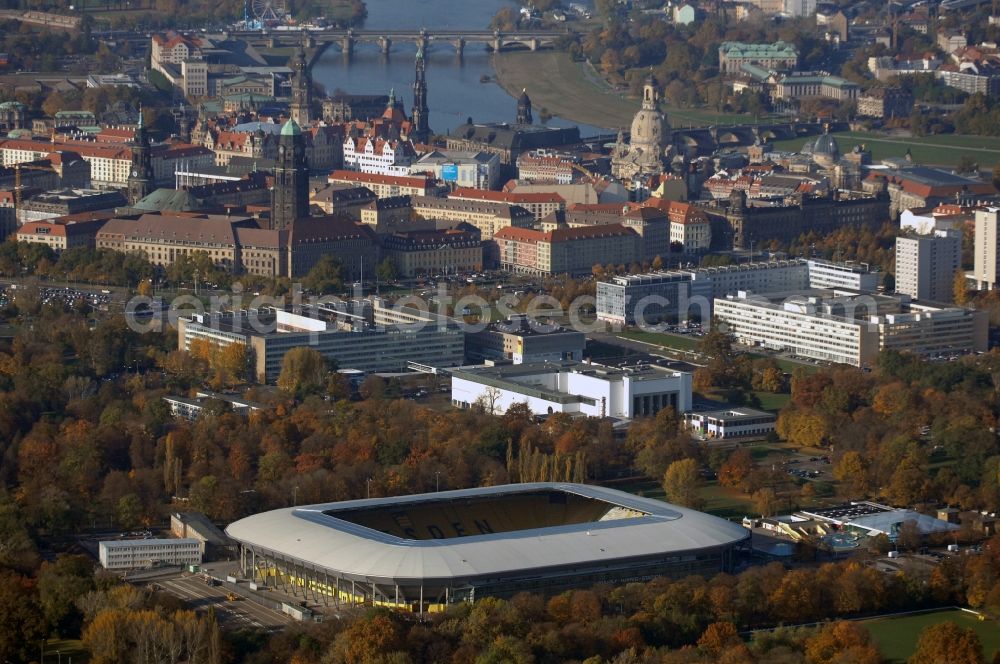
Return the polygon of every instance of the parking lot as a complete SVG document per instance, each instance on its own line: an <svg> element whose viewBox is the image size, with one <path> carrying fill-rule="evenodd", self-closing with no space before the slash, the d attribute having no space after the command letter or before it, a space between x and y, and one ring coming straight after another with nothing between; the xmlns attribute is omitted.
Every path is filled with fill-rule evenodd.
<svg viewBox="0 0 1000 664"><path fill-rule="evenodd" d="M278 629L293 622L291 617L263 606L244 597L238 593L234 595L239 599L229 600L227 597L231 591L222 585L209 586L201 576L185 574L174 578L160 579L151 584L155 589L172 594L183 600L194 610L201 611L214 607L221 624L231 627L247 626L264 629Z"/></svg>
<svg viewBox="0 0 1000 664"><path fill-rule="evenodd" d="M818 456L807 456L802 454L798 454L786 460L782 464L788 474L801 479L818 481L823 480L832 480L830 457L826 455Z"/></svg>

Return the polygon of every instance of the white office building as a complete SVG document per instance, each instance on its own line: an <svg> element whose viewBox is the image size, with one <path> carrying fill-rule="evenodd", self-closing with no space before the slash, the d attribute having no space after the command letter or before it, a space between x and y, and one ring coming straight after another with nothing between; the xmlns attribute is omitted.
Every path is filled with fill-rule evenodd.
<svg viewBox="0 0 1000 664"><path fill-rule="evenodd" d="M692 318L709 321L713 299L743 291L766 292L800 290L809 287L809 266L804 260L785 260L686 270L665 271L615 277L606 282L598 282L596 292L598 320L627 325L653 324L663 321L674 321Z"/></svg>
<svg viewBox="0 0 1000 664"><path fill-rule="evenodd" d="M558 413L625 419L654 415L665 407L673 407L678 414L690 410L692 401L691 374L652 367L618 368L579 362L562 362L478 367L452 371L452 404L460 408L481 407L496 414L505 412L513 404L526 403L533 413L544 415Z"/></svg>
<svg viewBox="0 0 1000 664"><path fill-rule="evenodd" d="M740 407L728 409L685 413L684 418L689 430L701 438L712 439L753 438L763 437L775 430L776 422L776 414L751 408Z"/></svg>
<svg viewBox="0 0 1000 664"><path fill-rule="evenodd" d="M122 570L148 568L159 564L183 566L202 563L202 551L200 541L191 537L180 539L144 539L99 541L99 559L102 566L109 570Z"/></svg>
<svg viewBox="0 0 1000 664"><path fill-rule="evenodd" d="M852 261L838 262L819 259L808 259L809 289L840 288L868 292L877 292L882 275L877 268L865 263L860 263Z"/></svg>
<svg viewBox="0 0 1000 664"><path fill-rule="evenodd" d="M1000 231L998 231L998 215L1000 208L990 207L975 211L975 241L974 270L972 275L976 282L978 290L991 290L997 288L1000 271Z"/></svg>
<svg viewBox="0 0 1000 664"><path fill-rule="evenodd" d="M909 352L929 358L987 350L987 318L983 312L954 307L938 307L914 304L906 295L890 296L844 291L811 290L797 293L756 295L744 292L715 300L715 315L725 323L738 342L827 362L863 366L871 365L881 350L888 349Z"/></svg>
<svg viewBox="0 0 1000 664"><path fill-rule="evenodd" d="M936 302L952 302L954 298L954 291L953 287L955 275L961 266L962 232L957 230L940 230L928 235L897 236L896 247L896 292L909 295L916 300L928 300Z"/></svg>

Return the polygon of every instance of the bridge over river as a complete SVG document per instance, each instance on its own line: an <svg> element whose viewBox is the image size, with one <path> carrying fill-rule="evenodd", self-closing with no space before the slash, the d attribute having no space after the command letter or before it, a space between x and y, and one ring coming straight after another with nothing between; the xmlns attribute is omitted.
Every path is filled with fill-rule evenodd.
<svg viewBox="0 0 1000 664"><path fill-rule="evenodd" d="M389 53L394 42L410 42L426 50L434 43L449 43L460 56L467 44L485 44L495 52L515 48L525 48L531 50L556 47L559 40L571 34L567 31L524 31L504 32L497 30L400 30L396 29L382 30L349 29L321 29L242 31L231 31L226 33L229 37L241 39L258 46L273 48L295 45L304 45L310 48L318 46L320 50L331 44L339 45L343 52L350 53L356 43L373 43L379 45L383 53Z"/></svg>

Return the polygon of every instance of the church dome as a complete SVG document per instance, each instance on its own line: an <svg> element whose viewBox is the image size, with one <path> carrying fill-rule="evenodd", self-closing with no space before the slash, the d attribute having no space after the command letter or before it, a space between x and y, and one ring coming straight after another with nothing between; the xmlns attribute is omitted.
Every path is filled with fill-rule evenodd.
<svg viewBox="0 0 1000 664"><path fill-rule="evenodd" d="M658 105L658 98L654 82L649 79L644 87L642 107L634 116L631 128L630 145L635 148L640 148L657 154L661 151L664 141L664 136L669 127L663 114Z"/></svg>
<svg viewBox="0 0 1000 664"><path fill-rule="evenodd" d="M841 156L838 143L832 135L825 133L817 139L812 153L814 162L821 166L829 168L839 161Z"/></svg>

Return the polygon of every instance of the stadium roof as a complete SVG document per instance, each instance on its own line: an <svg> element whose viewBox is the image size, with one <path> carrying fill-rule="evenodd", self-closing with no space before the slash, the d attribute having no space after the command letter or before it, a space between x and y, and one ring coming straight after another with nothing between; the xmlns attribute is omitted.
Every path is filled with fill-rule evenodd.
<svg viewBox="0 0 1000 664"><path fill-rule="evenodd" d="M231 538L258 551L265 551L349 576L373 580L450 579L497 578L531 569L564 568L576 565L605 565L612 568L616 562L732 546L749 538L749 532L740 525L704 513L603 487L562 483L526 483L407 496L349 501L275 510L248 517L231 524L225 531ZM334 514L375 508L405 510L407 506L445 501L455 506L460 500L506 497L543 491L561 492L611 504L644 515L441 539L406 539L338 518Z"/></svg>

